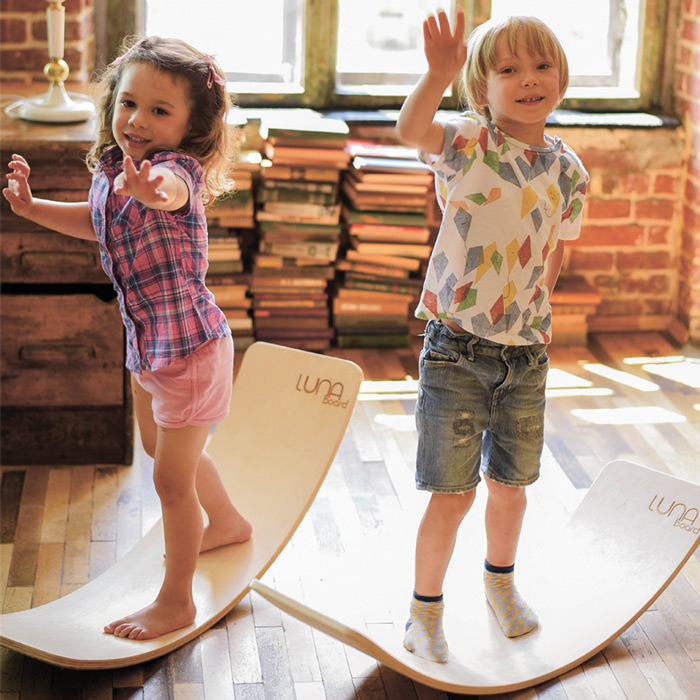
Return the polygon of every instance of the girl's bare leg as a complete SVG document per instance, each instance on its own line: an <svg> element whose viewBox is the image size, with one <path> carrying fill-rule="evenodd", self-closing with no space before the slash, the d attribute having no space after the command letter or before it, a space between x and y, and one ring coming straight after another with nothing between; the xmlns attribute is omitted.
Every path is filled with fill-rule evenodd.
<svg viewBox="0 0 700 700"><path fill-rule="evenodd" d="M250 524L239 512L230 500L218 470L210 455L205 450L201 455L198 465L196 479L196 487L200 502L208 517L208 524L204 529L200 551L205 551L225 545L247 541L253 532Z"/></svg>
<svg viewBox="0 0 700 700"><path fill-rule="evenodd" d="M196 609L192 595L192 583L202 541L203 527L202 511L195 487L197 465L209 432L209 426L189 426L177 429L158 428L154 473L154 481L162 506L166 556L166 567L164 580L156 599L149 606L105 626L104 632L133 639L151 639L188 625L195 621Z"/></svg>
<svg viewBox="0 0 700 700"><path fill-rule="evenodd" d="M221 546L245 541L250 538L252 531L250 523L237 511L228 495L216 466L209 454L203 450L197 465L196 486L199 501L207 514L208 522L205 526L200 552ZM155 457L158 434L158 426L154 420L151 406L152 396L132 378L132 391L134 398L134 408L144 448L149 456Z"/></svg>

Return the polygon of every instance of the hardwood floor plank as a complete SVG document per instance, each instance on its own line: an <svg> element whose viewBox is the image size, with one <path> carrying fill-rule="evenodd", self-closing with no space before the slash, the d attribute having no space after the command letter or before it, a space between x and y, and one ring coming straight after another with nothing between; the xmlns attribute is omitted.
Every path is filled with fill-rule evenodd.
<svg viewBox="0 0 700 700"><path fill-rule="evenodd" d="M50 470L49 474L40 541L44 543L64 543L65 541L68 518L68 510L70 498L71 470L66 468L56 468Z"/></svg>
<svg viewBox="0 0 700 700"><path fill-rule="evenodd" d="M217 700L235 700L233 679L229 660L228 637L225 629L212 629L202 634L201 643L201 657L205 698L213 698Z"/></svg>
<svg viewBox="0 0 700 700"><path fill-rule="evenodd" d="M117 471L116 467L101 467L95 470L93 488L93 508L91 528L91 541L115 541L117 536L117 505L118 485L116 477Z"/></svg>
<svg viewBox="0 0 700 700"><path fill-rule="evenodd" d="M229 657L233 675L233 680L236 685L257 684L262 682L262 675L250 594L249 594L226 616L226 627L229 640Z"/></svg>
<svg viewBox="0 0 700 700"><path fill-rule="evenodd" d="M63 572L63 583L71 585L81 585L87 582L89 573L90 534L92 514L92 487L95 469L88 467L74 467L72 471L71 488L68 523L66 533L66 545Z"/></svg>
<svg viewBox="0 0 700 700"><path fill-rule="evenodd" d="M36 575L32 598L32 607L43 605L59 598L61 586L62 568L64 553L64 546L63 542L57 543L50 542L40 544Z"/></svg>
<svg viewBox="0 0 700 700"><path fill-rule="evenodd" d="M625 644L618 638L605 648L602 652L617 680L624 692L626 697L632 700L656 700L656 696L650 687L639 667L635 662Z"/></svg>
<svg viewBox="0 0 700 700"><path fill-rule="evenodd" d="M294 700L294 684L290 666L282 626L278 627L256 627L256 635L260 658L263 684L266 698L275 698L275 700Z"/></svg>
<svg viewBox="0 0 700 700"><path fill-rule="evenodd" d="M0 485L0 545L10 544L14 542L15 534L21 501L23 486L26 474L25 470L2 470Z"/></svg>
<svg viewBox="0 0 700 700"><path fill-rule="evenodd" d="M204 687L202 684L186 683L179 683L175 682L173 687L174 695L174 700L205 700Z"/></svg>
<svg viewBox="0 0 700 700"><path fill-rule="evenodd" d="M640 619L640 624L653 644L664 663L679 686L689 700L700 700L700 674L691 660L664 620L662 614L656 610L644 614Z"/></svg>
<svg viewBox="0 0 700 700"><path fill-rule="evenodd" d="M353 700L356 696L344 645L340 642L314 629L312 635L322 677L327 700Z"/></svg>

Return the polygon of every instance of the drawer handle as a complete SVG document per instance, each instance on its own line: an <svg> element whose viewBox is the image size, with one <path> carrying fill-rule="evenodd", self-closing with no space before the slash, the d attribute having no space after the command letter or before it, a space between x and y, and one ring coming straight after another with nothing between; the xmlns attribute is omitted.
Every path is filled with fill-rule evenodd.
<svg viewBox="0 0 700 700"><path fill-rule="evenodd" d="M91 267L96 266L96 260L94 254L83 252L62 252L28 252L20 254L20 266L33 269Z"/></svg>
<svg viewBox="0 0 700 700"><path fill-rule="evenodd" d="M96 357L96 353L94 347L89 345L77 344L54 345L46 344L41 345L27 345L20 347L19 354L19 360L34 363L67 363L81 360L92 359Z"/></svg>

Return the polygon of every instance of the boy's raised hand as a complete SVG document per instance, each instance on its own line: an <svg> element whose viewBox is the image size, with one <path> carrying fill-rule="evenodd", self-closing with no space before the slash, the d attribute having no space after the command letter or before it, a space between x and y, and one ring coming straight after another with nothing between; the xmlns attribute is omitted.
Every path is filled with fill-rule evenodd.
<svg viewBox="0 0 700 700"><path fill-rule="evenodd" d="M3 195L9 203L13 212L19 216L28 217L34 209L34 199L28 183L28 179L30 174L30 167L26 160L20 155L13 154L12 159L9 164L11 171L6 176L9 185L3 189Z"/></svg>
<svg viewBox="0 0 700 700"><path fill-rule="evenodd" d="M449 20L444 10L440 10L436 16L432 15L423 23L424 49L430 73L441 79L447 85L453 80L466 61L467 49L464 39L465 19L463 10L457 7L454 32L450 31Z"/></svg>
<svg viewBox="0 0 700 700"><path fill-rule="evenodd" d="M127 155L124 159L124 170L114 179L114 194L133 197L147 206L153 206L168 201L168 195L158 187L165 181L162 175L151 175L151 163L147 159L142 162L139 170L131 157Z"/></svg>

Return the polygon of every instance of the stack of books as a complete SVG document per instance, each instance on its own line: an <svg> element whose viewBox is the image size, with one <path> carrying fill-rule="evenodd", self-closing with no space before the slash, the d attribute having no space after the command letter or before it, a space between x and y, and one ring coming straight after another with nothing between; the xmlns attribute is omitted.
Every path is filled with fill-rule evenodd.
<svg viewBox="0 0 700 700"><path fill-rule="evenodd" d="M258 246L253 258L252 271L253 317L257 339L309 350L323 350L329 348L334 335L328 304L328 285L335 275L334 264L337 257L341 233L339 193L340 171L347 166L349 155L345 150L348 128L344 121L324 118L316 112L294 122L287 117L282 122L272 116L263 116L261 124L262 150L267 159L262 162L261 178L256 197L256 216L259 234Z"/></svg>
<svg viewBox="0 0 700 700"><path fill-rule="evenodd" d="M255 218L254 214L253 175L259 170L261 159L259 152L243 152L239 156L233 176L236 189L219 197L207 210L209 238L207 285L214 295L217 303L226 315L233 334L235 349L243 350L254 342L253 321L251 314L250 275L245 272L244 253L254 239Z"/></svg>
<svg viewBox="0 0 700 700"><path fill-rule="evenodd" d="M334 322L338 347L402 347L410 345L409 322L420 295L425 268L431 251L430 239L431 233L427 225L427 209L432 197L433 177L429 169L415 158L415 150L400 146L350 142L347 149L354 158L341 186L345 202L343 216L348 244L344 257L335 264L340 273L333 302Z"/></svg>

